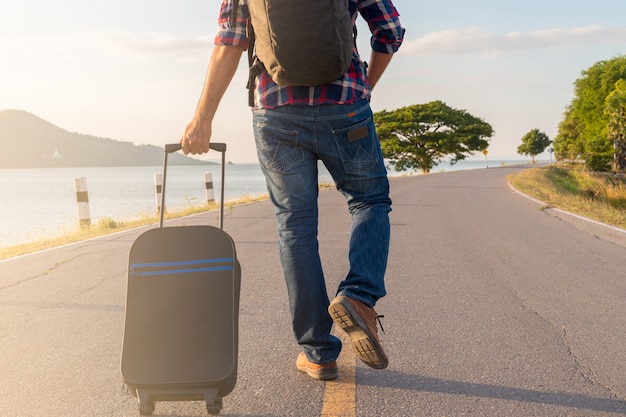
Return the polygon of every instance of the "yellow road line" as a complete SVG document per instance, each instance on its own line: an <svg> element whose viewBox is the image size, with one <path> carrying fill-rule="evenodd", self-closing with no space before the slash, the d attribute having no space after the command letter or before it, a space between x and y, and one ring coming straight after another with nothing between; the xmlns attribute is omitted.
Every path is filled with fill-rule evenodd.
<svg viewBox="0 0 626 417"><path fill-rule="evenodd" d="M337 335L342 341L343 347L337 361L338 371L338 378L333 381L326 381L321 417L356 417L356 357L351 348L350 340L345 332L339 331Z"/></svg>

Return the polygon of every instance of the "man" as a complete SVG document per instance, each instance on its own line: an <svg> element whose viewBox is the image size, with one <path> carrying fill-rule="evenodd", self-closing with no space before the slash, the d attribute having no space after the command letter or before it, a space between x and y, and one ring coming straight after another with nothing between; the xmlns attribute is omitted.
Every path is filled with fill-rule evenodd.
<svg viewBox="0 0 626 417"><path fill-rule="evenodd" d="M397 12L390 0L348 0L353 24L359 12L367 22L372 33L372 52L368 65L361 61L355 47L350 68L342 78L320 87L278 86L265 71L257 75L251 87L254 91L253 120L257 152L277 218L279 240L278 249L288 292L294 335L303 349L296 361L297 369L316 379L328 380L337 378L336 360L341 349L341 341L330 333L333 321L349 335L353 349L358 357L373 368L384 369L389 361L377 335L375 304L385 293L384 279L390 239L389 213L391 206L387 176L369 102L371 92L402 42L404 31L400 25ZM223 0L219 20L220 27L209 63L205 84L194 116L180 140L184 153L207 153L211 134L211 124L219 103L237 68L242 52L249 47L246 28L250 18L246 0L239 0L236 19L232 19L233 0ZM352 226L349 247L350 270L338 289L336 298L330 304L318 251L317 231L318 213L317 201L318 191L317 160L322 161L334 179L337 189L344 194L352 217Z"/></svg>

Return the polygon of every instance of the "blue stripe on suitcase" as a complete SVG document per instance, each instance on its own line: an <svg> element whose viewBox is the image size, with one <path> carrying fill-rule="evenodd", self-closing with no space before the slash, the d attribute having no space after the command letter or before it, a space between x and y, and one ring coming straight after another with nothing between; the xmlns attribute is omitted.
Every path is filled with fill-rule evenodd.
<svg viewBox="0 0 626 417"><path fill-rule="evenodd" d="M152 263L138 263L130 265L130 276L153 276L184 273L192 273L212 271L224 271L233 270L233 258L216 258L212 259L203 259L187 261L164 262Z"/></svg>

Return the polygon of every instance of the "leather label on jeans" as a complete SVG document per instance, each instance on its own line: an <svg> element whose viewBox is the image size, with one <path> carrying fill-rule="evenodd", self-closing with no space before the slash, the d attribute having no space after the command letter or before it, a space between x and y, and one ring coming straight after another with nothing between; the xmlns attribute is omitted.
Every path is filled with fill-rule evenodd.
<svg viewBox="0 0 626 417"><path fill-rule="evenodd" d="M363 126L348 132L347 135L348 141L351 142L364 138L368 136L368 126Z"/></svg>

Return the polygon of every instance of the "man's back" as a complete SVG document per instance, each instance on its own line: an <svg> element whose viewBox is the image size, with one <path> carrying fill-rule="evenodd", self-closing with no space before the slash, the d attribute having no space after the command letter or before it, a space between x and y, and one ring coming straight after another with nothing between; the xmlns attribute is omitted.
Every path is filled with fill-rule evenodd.
<svg viewBox="0 0 626 417"><path fill-rule="evenodd" d="M277 85L314 86L330 83L344 76L350 65L355 44L352 20L347 0L329 0L331 2L279 0L247 0L255 39L254 48L256 55L256 62L249 62L251 69L266 70Z"/></svg>
<svg viewBox="0 0 626 417"><path fill-rule="evenodd" d="M371 87L368 77L367 65L360 59L358 52L354 47L350 65L344 76L330 83L315 87L285 86L278 85L267 72L262 72L254 79L254 108L273 108L288 104L296 105L344 104L370 98ZM398 12L389 0L379 0L375 2L360 0L350 0L348 4L353 23L356 19L359 12L372 28L373 37L371 44L374 52L391 55L397 51L403 39L404 30L400 25ZM248 9L248 0L240 0L234 26L232 21L233 0L224 0L218 20L220 28L215 40L216 45L248 47L247 27L250 16Z"/></svg>

